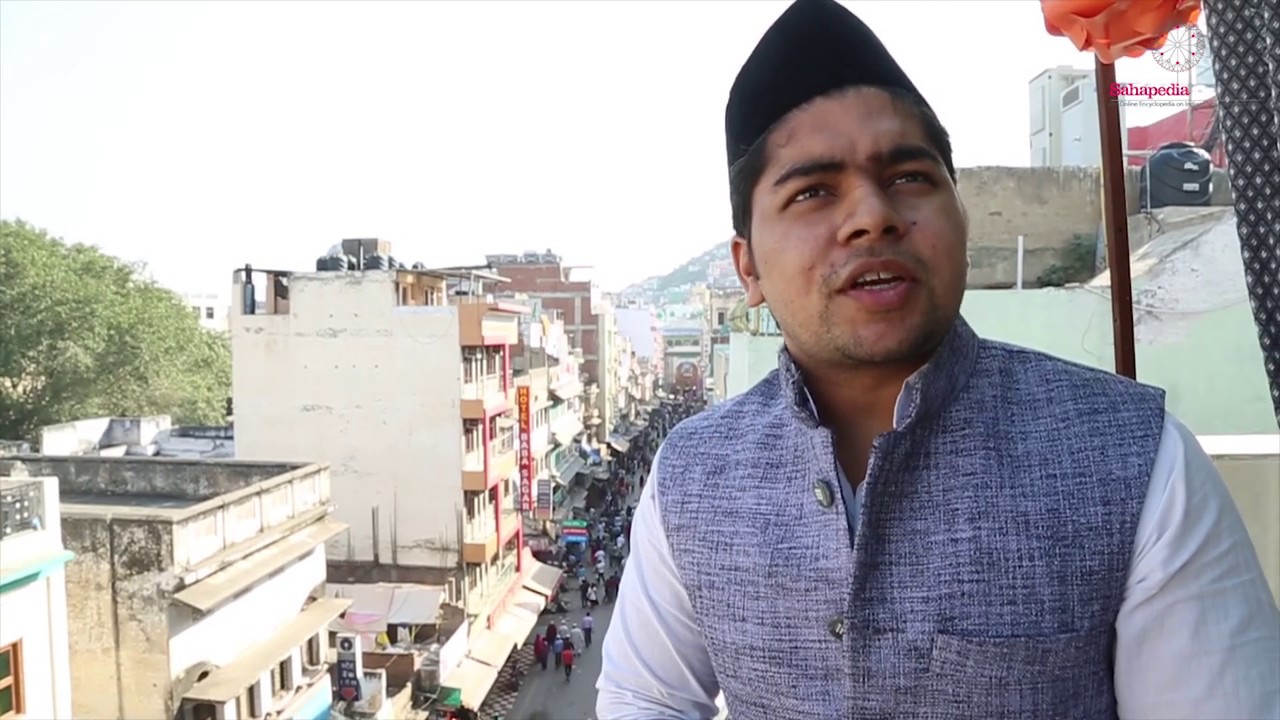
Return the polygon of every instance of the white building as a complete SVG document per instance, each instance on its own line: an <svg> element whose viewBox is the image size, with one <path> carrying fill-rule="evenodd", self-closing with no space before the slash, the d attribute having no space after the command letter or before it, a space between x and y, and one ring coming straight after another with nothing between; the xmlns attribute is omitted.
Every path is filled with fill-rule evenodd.
<svg viewBox="0 0 1280 720"><path fill-rule="evenodd" d="M614 311L616 316L618 331L629 340L636 355L643 362L652 368L659 367L653 363L661 361L661 326L653 309L649 307L617 307Z"/></svg>
<svg viewBox="0 0 1280 720"><path fill-rule="evenodd" d="M56 477L8 477L0 471L0 512L4 513L0 531L0 718L23 717L45 720L61 720L73 718L65 565L75 556L63 547L58 484Z"/></svg>
<svg viewBox="0 0 1280 720"><path fill-rule="evenodd" d="M484 295L478 274L470 273L468 295L448 294L453 274L423 270L392 271L236 273L234 296L263 300L262 311L246 313L240 304L232 308L233 388L238 459L284 458L327 462L332 469L336 516L351 528L329 546L334 575L354 584L395 581L452 587L448 601L463 604L477 625L496 624L520 587L522 528L519 503L516 388L512 368L512 346L519 341L519 317L529 309ZM465 584L456 575L460 565L464 568Z"/></svg>
<svg viewBox="0 0 1280 720"><path fill-rule="evenodd" d="M24 456L0 458L0 473L57 477L61 495L61 530L67 546L78 556L67 568L67 617L76 631L70 635L71 668L54 676L71 679L74 716L82 718L180 718L184 720L245 720L270 716L282 720L311 720L327 716L332 702L327 627L351 602L325 597L325 541L345 528L327 517L331 511L328 471L323 466L143 458Z"/></svg>
<svg viewBox="0 0 1280 720"><path fill-rule="evenodd" d="M203 328L211 331L224 332L228 331L228 320L230 303L225 296L214 293L185 293L181 296Z"/></svg>
<svg viewBox="0 0 1280 720"><path fill-rule="evenodd" d="M1030 81L1029 133L1030 163L1031 167L1101 167L1101 149L1096 85L1093 71L1060 66L1042 72ZM1126 144L1124 104L1119 105L1122 144Z"/></svg>

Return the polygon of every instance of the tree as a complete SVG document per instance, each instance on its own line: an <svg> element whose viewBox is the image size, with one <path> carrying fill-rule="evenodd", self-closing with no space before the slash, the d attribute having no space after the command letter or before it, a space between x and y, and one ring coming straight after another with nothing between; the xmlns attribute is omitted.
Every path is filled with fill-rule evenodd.
<svg viewBox="0 0 1280 720"><path fill-rule="evenodd" d="M0 439L35 440L40 426L88 417L169 414L179 423L221 423L230 389L231 369L229 339L223 335L204 330L179 296L143 277L140 266L129 264L87 245L67 243L21 221L0 220Z"/></svg>

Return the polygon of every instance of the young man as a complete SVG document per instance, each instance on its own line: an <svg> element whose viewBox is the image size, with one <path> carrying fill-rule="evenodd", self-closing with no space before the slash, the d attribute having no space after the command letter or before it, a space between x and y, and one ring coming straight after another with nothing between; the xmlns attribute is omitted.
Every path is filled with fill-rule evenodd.
<svg viewBox="0 0 1280 720"><path fill-rule="evenodd" d="M725 115L735 231L733 258L751 306L767 302L784 336L778 369L750 391L680 424L665 440L637 510L629 566L603 647L597 714L601 720L712 717L721 690L733 720L776 718L1256 718L1280 716L1280 618L1242 521L1214 468L1189 431L1165 412L1163 391L1030 351L979 339L959 315L966 277L967 216L957 193L949 137L923 98L870 30L833 0L799 0L765 34L735 80Z"/></svg>

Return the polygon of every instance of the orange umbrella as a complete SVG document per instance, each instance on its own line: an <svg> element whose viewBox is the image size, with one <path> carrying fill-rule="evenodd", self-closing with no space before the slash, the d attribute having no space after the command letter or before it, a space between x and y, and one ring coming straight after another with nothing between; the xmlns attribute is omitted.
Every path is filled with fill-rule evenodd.
<svg viewBox="0 0 1280 720"><path fill-rule="evenodd" d="M1041 0L1046 29L1051 35L1067 37L1080 50L1093 52L1102 62L1111 64L1121 57L1137 57L1147 51L1162 47L1169 31L1181 25L1194 24L1198 18L1201 6L1201 0Z"/></svg>

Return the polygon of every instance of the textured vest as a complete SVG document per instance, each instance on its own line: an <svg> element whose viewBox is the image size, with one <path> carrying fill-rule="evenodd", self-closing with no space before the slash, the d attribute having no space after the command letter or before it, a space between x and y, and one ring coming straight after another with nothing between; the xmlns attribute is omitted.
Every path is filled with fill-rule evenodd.
<svg viewBox="0 0 1280 720"><path fill-rule="evenodd" d="M745 394L680 424L666 439L658 460L658 499L668 539L733 719L860 718L1067 720L1115 717L1111 648L1139 517L1164 424L1163 392L1116 376L1011 346L982 340L960 319L938 352L912 383L897 428L874 441L860 524L853 538L840 503L833 440L813 414L798 371L784 351L779 368Z"/></svg>

